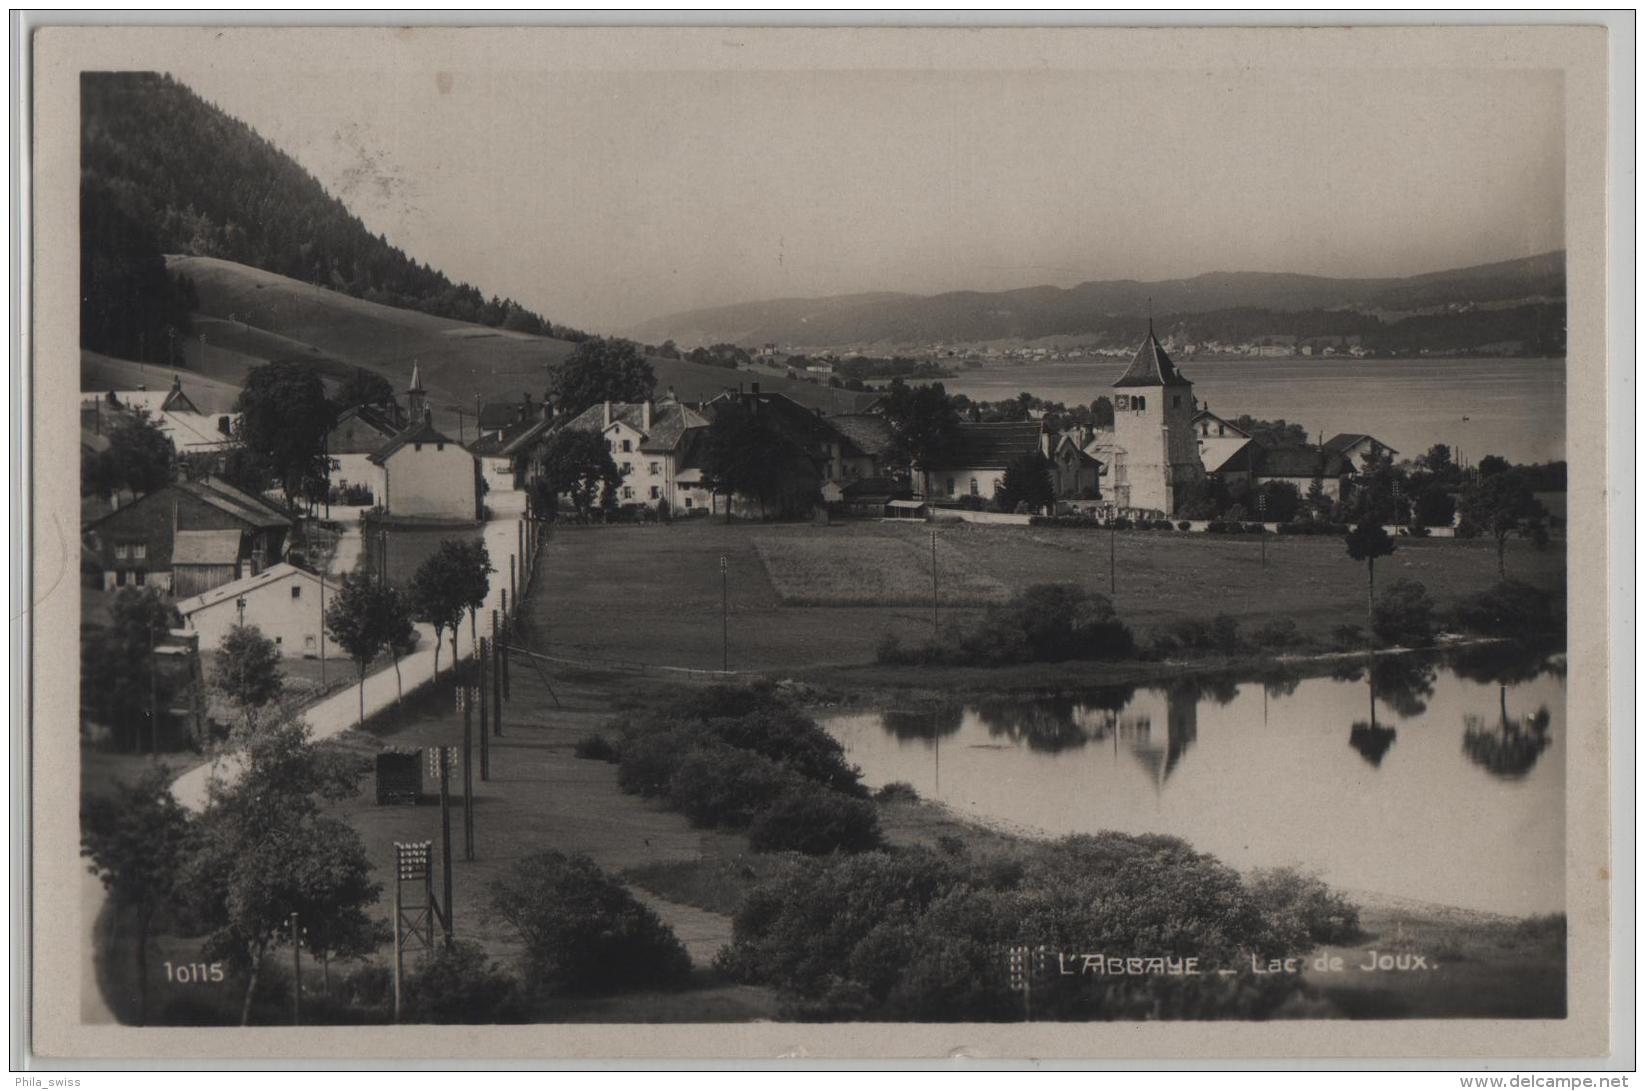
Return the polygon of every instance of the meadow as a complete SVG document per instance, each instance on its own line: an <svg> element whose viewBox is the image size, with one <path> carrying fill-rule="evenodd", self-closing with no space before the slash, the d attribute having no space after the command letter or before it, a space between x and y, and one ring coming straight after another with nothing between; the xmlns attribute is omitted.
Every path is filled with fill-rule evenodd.
<svg viewBox="0 0 1645 1091"><path fill-rule="evenodd" d="M935 551L900 538L858 536L840 540L827 537L804 538L792 537L759 537L752 540L772 587L785 606L930 606L934 591L952 605L973 606L1003 602L1009 597L1004 584L975 570L964 552L949 541L938 542Z"/></svg>
<svg viewBox="0 0 1645 1091"><path fill-rule="evenodd" d="M720 667L722 620L732 669L791 671L871 664L877 642L888 633L908 643L928 638L933 630L929 525L866 521L831 526L730 524L695 519L668 526L555 527L540 562L537 636L554 655L714 669ZM1366 567L1349 559L1340 540L1322 537L1269 537L1264 558L1257 539L1174 532L1107 533L1046 528L947 525L937 528L939 576L935 606L939 625L976 619L983 609L969 588L998 585L1010 594L1041 582L1071 582L1112 597L1121 617L1142 635L1180 620L1230 614L1248 631L1273 618L1293 618L1303 636L1327 642L1335 625L1366 623ZM1489 541L1400 539L1395 553L1375 566L1379 589L1401 577L1420 581L1441 607L1497 582L1495 550ZM1564 585L1564 544L1556 541L1546 552L1514 539L1508 546L1508 575L1553 590ZM721 556L727 566L727 608L722 619ZM886 559L899 562L895 576L873 570ZM872 589L888 586L898 593L889 601ZM1109 545L1113 545L1115 581L1110 591Z"/></svg>

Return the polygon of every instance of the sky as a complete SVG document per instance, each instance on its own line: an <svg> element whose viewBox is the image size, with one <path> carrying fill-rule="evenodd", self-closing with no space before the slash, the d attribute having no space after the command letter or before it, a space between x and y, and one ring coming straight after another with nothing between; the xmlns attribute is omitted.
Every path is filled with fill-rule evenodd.
<svg viewBox="0 0 1645 1091"><path fill-rule="evenodd" d="M489 293L516 298L555 322L611 333L671 312L754 300L878 291L991 290L1120 278L1155 280L1218 271L1266 271L1338 276L1400 276L1536 254L1564 246L1564 101L1558 72L1437 70L1322 71L1242 68L1178 70L548 71L524 68L410 72L283 64L259 71L202 64L169 66L176 77L292 155L369 226L415 257Z"/></svg>

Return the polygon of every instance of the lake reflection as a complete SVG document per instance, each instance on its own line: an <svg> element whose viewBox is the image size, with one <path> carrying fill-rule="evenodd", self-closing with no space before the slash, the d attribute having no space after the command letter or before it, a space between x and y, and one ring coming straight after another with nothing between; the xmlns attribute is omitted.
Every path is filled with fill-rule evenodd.
<svg viewBox="0 0 1645 1091"><path fill-rule="evenodd" d="M824 721L872 786L902 780L963 813L1053 835L1106 829L1174 834L1238 867L1295 864L1317 870L1341 886L1507 913L1551 912L1564 909L1564 676L1562 659L1507 657L1495 650L1445 662L1408 657L1346 665L1329 678L1278 674L1259 680L1199 679L1143 688L1110 688L1056 698L986 698L968 706L835 717Z"/></svg>

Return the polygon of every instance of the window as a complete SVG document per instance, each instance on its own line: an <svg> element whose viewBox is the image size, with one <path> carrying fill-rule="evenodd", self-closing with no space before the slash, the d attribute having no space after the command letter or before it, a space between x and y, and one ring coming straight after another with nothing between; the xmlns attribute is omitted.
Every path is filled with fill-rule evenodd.
<svg viewBox="0 0 1645 1091"><path fill-rule="evenodd" d="M624 499L632 499L634 495L633 487L624 486L622 490L622 495Z"/></svg>
<svg viewBox="0 0 1645 1091"><path fill-rule="evenodd" d="M1114 400L1116 410L1124 410L1129 408L1129 397L1124 395L1117 395Z"/></svg>
<svg viewBox="0 0 1645 1091"><path fill-rule="evenodd" d="M275 644L278 646L283 644L283 637L276 635L274 639Z"/></svg>
<svg viewBox="0 0 1645 1091"><path fill-rule="evenodd" d="M632 441L628 439L623 439L621 442L621 450L625 453L631 452L632 448Z"/></svg>
<svg viewBox="0 0 1645 1091"><path fill-rule="evenodd" d="M316 637L313 635L306 635L304 640L305 652L312 653L316 650Z"/></svg>
<svg viewBox="0 0 1645 1091"><path fill-rule="evenodd" d="M970 480L970 491L971 495L976 496L980 495L980 488L978 480L974 477Z"/></svg>
<svg viewBox="0 0 1645 1091"><path fill-rule="evenodd" d="M684 501L684 505L687 510L693 509L694 505L693 499L689 496L687 496Z"/></svg>
<svg viewBox="0 0 1645 1091"><path fill-rule="evenodd" d="M955 495L955 487L956 483L953 477L946 478L946 493L949 497Z"/></svg>
<svg viewBox="0 0 1645 1091"><path fill-rule="evenodd" d="M444 447L443 442L436 442L436 451L438 452L443 451Z"/></svg>
<svg viewBox="0 0 1645 1091"><path fill-rule="evenodd" d="M132 555L133 559L140 560L146 559L146 543L132 543Z"/></svg>
<svg viewBox="0 0 1645 1091"><path fill-rule="evenodd" d="M1143 396L1136 396L1133 400L1133 404L1132 408L1137 411L1142 411L1146 409L1146 398Z"/></svg>
<svg viewBox="0 0 1645 1091"><path fill-rule="evenodd" d="M145 571L141 569L136 569L132 573L135 586L144 586L146 575Z"/></svg>
<svg viewBox="0 0 1645 1091"><path fill-rule="evenodd" d="M649 462L649 473L654 476L660 474L660 463L656 461Z"/></svg>
<svg viewBox="0 0 1645 1091"><path fill-rule="evenodd" d="M130 555L130 546L126 543L117 543L114 548L114 555L116 559L128 559Z"/></svg>
<svg viewBox="0 0 1645 1091"><path fill-rule="evenodd" d="M115 570L115 587L123 587L126 583L126 574L125 570Z"/></svg>
<svg viewBox="0 0 1645 1091"><path fill-rule="evenodd" d="M301 585L295 584L291 587L291 599L295 600L300 599L302 590Z"/></svg>
<svg viewBox="0 0 1645 1091"><path fill-rule="evenodd" d="M625 476L630 475L633 471L632 462L624 461L620 467L621 473Z"/></svg>
<svg viewBox="0 0 1645 1091"><path fill-rule="evenodd" d="M650 499L660 499L660 490L658 486L651 486L649 490Z"/></svg>

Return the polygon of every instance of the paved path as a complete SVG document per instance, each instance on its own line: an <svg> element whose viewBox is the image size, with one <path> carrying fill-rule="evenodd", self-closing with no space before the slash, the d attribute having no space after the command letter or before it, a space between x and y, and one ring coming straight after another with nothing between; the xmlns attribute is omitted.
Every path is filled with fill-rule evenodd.
<svg viewBox="0 0 1645 1091"><path fill-rule="evenodd" d="M483 532L495 572L491 575L491 588L482 615L481 634L489 633L489 610L500 607L502 590L508 585L508 558L518 551L518 519L505 519L487 523ZM337 735L360 722L361 688L357 685L341 690L309 707L303 714L315 742ZM240 764L235 756L230 755L187 771L173 783L173 793L180 803L193 810L203 810L207 799L208 787L214 773L232 780ZM406 691L433 677L435 657L433 628L419 623L421 638L418 650L401 661L400 668ZM363 698L366 717L392 706L398 695L395 672L389 669L366 675ZM458 631L458 656L468 658L475 651L466 618ZM442 675L451 668L451 635L445 633L440 652L440 667Z"/></svg>

